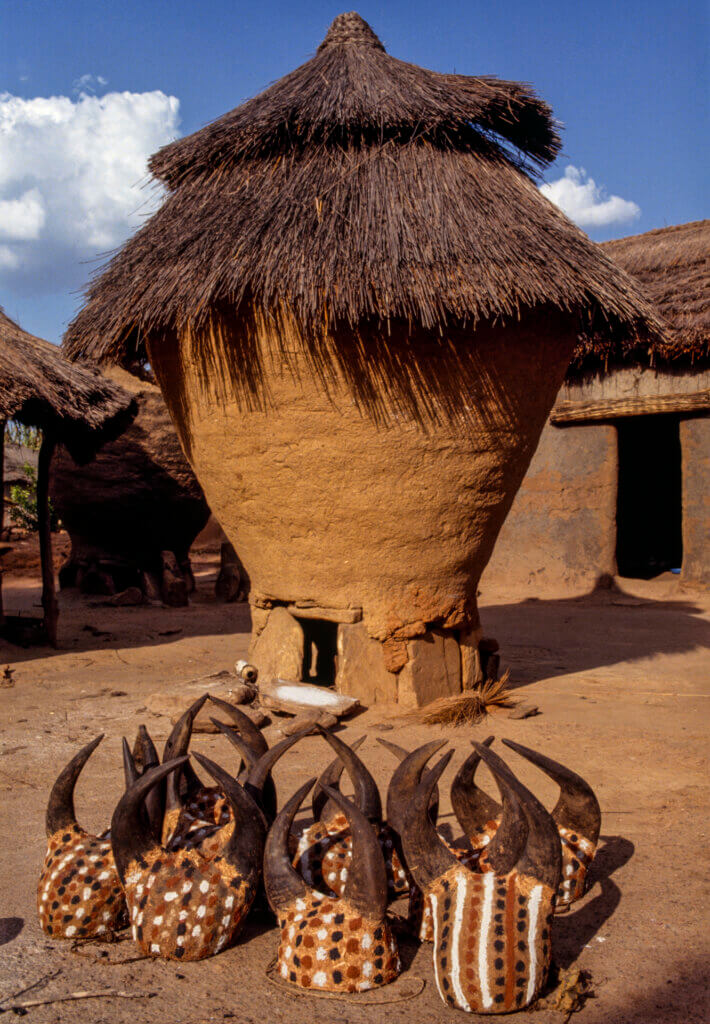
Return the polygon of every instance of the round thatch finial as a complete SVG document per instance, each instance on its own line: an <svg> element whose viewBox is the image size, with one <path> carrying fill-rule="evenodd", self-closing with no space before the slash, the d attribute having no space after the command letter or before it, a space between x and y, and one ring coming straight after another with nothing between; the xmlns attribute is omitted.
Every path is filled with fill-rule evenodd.
<svg viewBox="0 0 710 1024"><path fill-rule="evenodd" d="M323 41L318 48L318 52L322 51L324 48L337 45L352 44L374 48L386 52L380 40L367 23L357 12L348 12L339 15L334 19Z"/></svg>

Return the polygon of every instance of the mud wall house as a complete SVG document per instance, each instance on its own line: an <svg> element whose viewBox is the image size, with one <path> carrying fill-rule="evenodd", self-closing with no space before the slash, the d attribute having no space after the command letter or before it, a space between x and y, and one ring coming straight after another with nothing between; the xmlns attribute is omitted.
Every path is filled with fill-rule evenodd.
<svg viewBox="0 0 710 1024"><path fill-rule="evenodd" d="M54 585L48 498L49 465L56 443L63 443L79 463L91 459L100 446L126 428L137 411L132 396L117 385L105 379L96 368L69 362L57 347L24 331L0 309L0 447L4 448L4 428L8 420L41 429L42 440L37 463L37 496L42 577L42 596L45 635L51 643L56 644L57 606ZM0 635L7 635L12 626L12 617L4 614L0 587ZM0 468L4 468L4 451L0 451ZM4 482L0 491L4 495Z"/></svg>
<svg viewBox="0 0 710 1024"><path fill-rule="evenodd" d="M602 343L578 349L482 580L482 587L504 585L530 593L587 590L613 575L647 578L679 568L683 583L707 586L710 581L710 220L661 229L603 244L602 250L637 281L667 323L664 343L637 347L620 359L610 354Z"/></svg>
<svg viewBox="0 0 710 1024"><path fill-rule="evenodd" d="M134 588L155 597L161 595L169 604L185 604L194 585L189 558L190 545L209 519L209 510L201 488L184 456L157 384L114 366L106 370L106 376L133 396L138 412L130 427L114 440L106 444L91 462L78 468L69 451L62 447L55 452L50 473L50 494L58 514L71 539L70 557L59 573L62 587L78 586L83 592L115 594Z"/></svg>
<svg viewBox="0 0 710 1024"><path fill-rule="evenodd" d="M321 679L363 699L418 705L471 684L480 633L476 599L477 583L529 462L579 338L602 337L612 350L630 347L661 328L629 279L538 191L534 175L556 157L561 145L549 107L525 85L491 79L437 73L392 58L369 26L354 12L336 18L313 58L263 92L202 130L157 152L150 167L168 191L164 205L96 277L64 341L69 354L117 363L150 362L207 501L242 559L251 579L252 657L264 674Z"/></svg>

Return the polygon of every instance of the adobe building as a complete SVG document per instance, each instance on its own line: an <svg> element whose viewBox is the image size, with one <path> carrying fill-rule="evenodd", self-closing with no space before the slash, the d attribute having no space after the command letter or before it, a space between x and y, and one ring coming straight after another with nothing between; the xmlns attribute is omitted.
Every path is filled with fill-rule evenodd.
<svg viewBox="0 0 710 1024"><path fill-rule="evenodd" d="M504 580L507 587L532 595L587 591L612 576L647 578L679 568L681 581L693 586L710 584L710 221L704 220L605 243L601 248L634 278L667 322L665 344L639 347L620 360L600 346L578 350L482 579L482 588Z"/></svg>
<svg viewBox="0 0 710 1024"><path fill-rule="evenodd" d="M213 124L158 151L149 167L168 192L163 206L96 277L64 341L69 354L117 363L149 362L206 499L249 572L253 634L251 657L263 674L328 682L363 699L417 706L471 685L480 635L476 588L580 339L622 352L661 335L660 323L628 277L538 191L535 174L555 159L561 145L549 106L519 83L429 71L390 56L367 23L352 12L336 18L312 59Z"/></svg>

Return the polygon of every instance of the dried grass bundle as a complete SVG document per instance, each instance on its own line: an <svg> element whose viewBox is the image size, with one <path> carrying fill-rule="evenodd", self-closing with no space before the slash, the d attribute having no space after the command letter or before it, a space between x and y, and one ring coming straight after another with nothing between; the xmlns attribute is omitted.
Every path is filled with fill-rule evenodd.
<svg viewBox="0 0 710 1024"><path fill-rule="evenodd" d="M477 689L465 691L452 697L441 698L411 713L406 717L415 718L424 724L435 724L459 726L475 724L483 719L492 709L513 707L515 704L507 687L510 671L506 671L499 680L487 680Z"/></svg>
<svg viewBox="0 0 710 1024"><path fill-rule="evenodd" d="M30 426L36 426L67 446L76 461L84 461L92 456L101 443L119 435L132 420L137 410L131 395L118 385L107 379L92 366L72 364L56 346L25 331L0 309L0 420L15 420Z"/></svg>
<svg viewBox="0 0 710 1024"><path fill-rule="evenodd" d="M202 348L236 321L245 334L258 334L260 321L292 326L326 377L356 353L352 332L365 323L387 338L392 328L418 326L445 339L451 329L465 327L464 345L475 348L475 327L482 321L514 323L526 309L557 309L576 319L580 338L613 342L623 350L648 338L662 339L662 327L627 275L538 191L534 174L554 160L562 144L550 108L526 85L489 78L436 73L390 57L368 25L356 13L339 15L313 58L258 96L194 134L163 148L150 162L152 174L168 188L161 209L122 248L88 290L87 303L65 334L68 355L123 363L157 361L162 350L172 354L188 335ZM231 354L237 374L258 384L260 352L252 343L238 345ZM382 366L383 354L367 354Z"/></svg>

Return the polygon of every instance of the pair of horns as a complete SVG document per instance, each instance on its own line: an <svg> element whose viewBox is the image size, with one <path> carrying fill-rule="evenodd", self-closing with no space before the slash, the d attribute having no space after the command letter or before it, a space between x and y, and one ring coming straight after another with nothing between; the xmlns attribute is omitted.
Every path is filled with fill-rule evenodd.
<svg viewBox="0 0 710 1024"><path fill-rule="evenodd" d="M331 818L341 806L328 797L329 789L338 789L343 770L346 770L354 789L353 799L360 812L374 825L380 825L382 818L382 809L379 791L376 783L370 772L356 753L366 738L364 734L350 746L322 726L316 726L317 730L333 749L337 756L327 767L316 782L312 799L313 815L316 821Z"/></svg>
<svg viewBox="0 0 710 1024"><path fill-rule="evenodd" d="M384 915L387 903L387 880L385 864L380 845L370 820L356 804L348 799L335 788L321 782L326 797L346 815L352 839L352 857L342 895L359 913L371 919L380 920ZM288 850L288 838L296 814L307 794L317 781L313 777L295 793L277 816L267 838L264 857L264 883L269 903L276 914L292 905L296 900L307 898L311 890L292 865Z"/></svg>
<svg viewBox="0 0 710 1024"><path fill-rule="evenodd" d="M117 805L111 821L112 847L118 873L122 883L131 863L141 858L157 845L143 809L147 796L161 781L184 769L189 757L183 755L147 770L126 792ZM261 813L249 793L222 768L203 755L195 753L195 757L224 793L231 806L235 823L221 855L244 875L258 871L263 853L266 829Z"/></svg>
<svg viewBox="0 0 710 1024"><path fill-rule="evenodd" d="M505 745L538 767L560 787L560 796L551 814L556 824L580 834L596 845L601 827L601 811L595 793L584 779L566 767L539 753L512 741L503 739ZM470 837L488 821L496 819L501 815L501 806L478 787L475 782L475 772L482 759L475 744L474 751L464 762L452 783L451 794L452 805L457 818L466 835ZM491 735L481 744L488 748L495 738Z"/></svg>
<svg viewBox="0 0 710 1024"><path fill-rule="evenodd" d="M397 757L400 763L391 778L387 794L387 821L399 836L404 828L404 815L409 797L415 783L410 764L405 765L405 761L411 753L400 746L382 738L378 738L378 742ZM429 815L434 825L438 817L439 800L438 775L433 787L429 805ZM432 754L443 747L446 741L434 741L427 746L431 748Z"/></svg>
<svg viewBox="0 0 710 1024"><path fill-rule="evenodd" d="M502 804L499 827L487 848L487 860L496 874L505 874L514 869L529 875L555 890L561 874L561 851L558 832L550 815L533 794L523 786L501 759L483 744L474 743L475 752L486 764L493 775L501 796ZM448 763L453 752L448 752L422 780L422 774L428 760L442 744L435 741L416 750L405 759L401 766L415 787L404 815L404 830L400 833L407 864L421 888L425 888L452 868L461 866L460 862L441 840L428 814L429 803L433 789Z"/></svg>
<svg viewBox="0 0 710 1024"><path fill-rule="evenodd" d="M243 712L224 702L211 698L216 704L223 705L238 726L234 728L214 718L210 719L239 752L246 766L239 777L244 787L269 821L273 821L277 812L277 795L271 772L276 763L288 749L310 732L309 728L302 730L269 748L261 732ZM259 738L257 742L251 730L255 730ZM242 719L248 722L249 726L244 726Z"/></svg>

